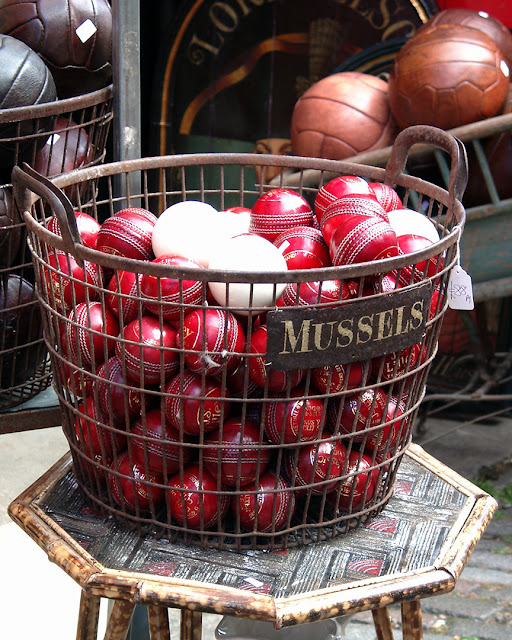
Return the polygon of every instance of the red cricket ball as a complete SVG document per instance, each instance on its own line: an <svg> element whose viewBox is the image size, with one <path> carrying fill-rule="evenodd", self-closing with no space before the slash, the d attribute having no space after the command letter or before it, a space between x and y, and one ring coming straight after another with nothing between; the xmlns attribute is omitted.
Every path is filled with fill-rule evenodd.
<svg viewBox="0 0 512 640"><path fill-rule="evenodd" d="M289 395L285 393L271 394L269 402L265 406L265 431L270 441L276 444L289 444L303 442L310 442L316 440L325 422L324 402L320 399L307 396L304 386L300 385L292 390Z"/></svg>
<svg viewBox="0 0 512 640"><path fill-rule="evenodd" d="M368 185L374 193L377 200L382 205L386 212L392 211L398 209L402 209L403 207L402 201L394 189L388 185L381 183L370 182Z"/></svg>
<svg viewBox="0 0 512 640"><path fill-rule="evenodd" d="M397 352L391 352L380 357L373 358L371 363L372 369L372 375L376 380L385 381L391 381L414 369L418 363L422 347L420 343L418 343Z"/></svg>
<svg viewBox="0 0 512 640"><path fill-rule="evenodd" d="M143 468L146 469L146 457L148 469L161 475L165 472L169 475L174 473L188 462L192 456L192 448L185 446L192 441L188 437L180 438L180 432L163 420L161 408L149 410L144 416L139 417L130 430L130 438L134 460Z"/></svg>
<svg viewBox="0 0 512 640"><path fill-rule="evenodd" d="M288 270L319 268L331 266L331 261L328 247L320 230L316 228L308 226L298 226L282 233L274 240L274 244L281 252L287 263Z"/></svg>
<svg viewBox="0 0 512 640"><path fill-rule="evenodd" d="M120 433L123 429L123 425L114 422L110 424L108 416L101 411L96 402L94 396L87 396L78 406L78 411L75 418L75 433L78 446L83 453L90 458L100 455L103 460L111 460L114 448L116 452L124 449L126 444L126 438L124 433Z"/></svg>
<svg viewBox="0 0 512 640"><path fill-rule="evenodd" d="M198 464L192 463L181 472L176 473L168 482L169 489L168 493L171 518L181 525L189 529L202 530L211 528L224 517L229 506L228 496L222 486L218 486L217 481L205 468L201 469Z"/></svg>
<svg viewBox="0 0 512 640"><path fill-rule="evenodd" d="M342 481L341 486L336 491L332 491L328 497L329 502L337 509L345 511L354 512L365 508L373 498L377 488L380 471L378 467L374 467L371 456L353 449L349 454L347 467L345 471L346 479Z"/></svg>
<svg viewBox="0 0 512 640"><path fill-rule="evenodd" d="M366 277L361 280L352 280L348 282L348 288L352 297L356 298L385 293L391 293L402 286L392 274L386 274L377 280L373 279L369 281Z"/></svg>
<svg viewBox="0 0 512 640"><path fill-rule="evenodd" d="M375 198L375 194L364 179L357 176L348 175L346 176L340 176L333 179L321 186L315 198L314 207L316 218L321 227L324 213L327 207L332 203L340 199L348 196L361 195L370 196Z"/></svg>
<svg viewBox="0 0 512 640"><path fill-rule="evenodd" d="M333 234L329 246L333 265L339 266L370 262L398 256L399 252L397 240L395 233L389 224L384 219L372 216L349 215L338 225Z"/></svg>
<svg viewBox="0 0 512 640"><path fill-rule="evenodd" d="M232 370L238 365L245 350L246 339L243 326L234 314L225 310L204 307L190 312L184 317L182 329L178 333L177 343L179 348L184 350L184 357L186 365L194 372L203 372L208 375L217 375L225 369Z"/></svg>
<svg viewBox="0 0 512 640"><path fill-rule="evenodd" d="M321 393L337 393L341 391L359 388L366 377L368 366L364 362L354 361L354 362L314 368L311 373L311 381L315 388Z"/></svg>
<svg viewBox="0 0 512 640"><path fill-rule="evenodd" d="M305 373L305 369L300 369L289 371L280 371L271 367L267 363L267 325L264 324L257 327L253 332L251 337L249 367L249 373L251 380L261 388L267 387L270 392L283 392L292 389L298 385L304 377Z"/></svg>
<svg viewBox="0 0 512 640"><path fill-rule="evenodd" d="M108 284L108 289L110 293L106 295L106 301L110 308L117 317L122 320L125 326L135 319L138 315L141 296L140 283L143 275L133 272L120 270L115 272Z"/></svg>
<svg viewBox="0 0 512 640"><path fill-rule="evenodd" d="M96 381L99 404L103 412L108 415L112 414L115 419L123 422L130 421L140 415L143 404L143 396L141 390L130 385L123 372L122 364L118 357L114 355L106 361L102 363L96 372L100 379Z"/></svg>
<svg viewBox="0 0 512 640"><path fill-rule="evenodd" d="M206 433L217 429L223 420L227 418L230 409L229 390L218 381L213 378L199 375L185 369L183 376L180 372L170 379L165 388L164 407L166 418L173 427L178 430L182 429L186 433L192 435L198 435L202 432Z"/></svg>
<svg viewBox="0 0 512 640"><path fill-rule="evenodd" d="M96 249L105 253L140 260L150 260L154 258L152 247L152 232L157 220L155 216L144 208L130 207L118 212L103 222L98 233Z"/></svg>
<svg viewBox="0 0 512 640"><path fill-rule="evenodd" d="M69 312L66 328L66 335L68 354L73 363L89 370L96 370L102 362L114 354L116 346L115 338L119 335L119 322L113 313L99 302L82 302Z"/></svg>
<svg viewBox="0 0 512 640"><path fill-rule="evenodd" d="M321 281L317 281L297 283L287 283L282 296L282 304L285 306L305 306L310 307L319 305L333 307L340 306L345 301L352 297L346 282L338 280L325 280Z"/></svg>
<svg viewBox="0 0 512 640"><path fill-rule="evenodd" d="M93 249L97 248L96 247L97 236L100 228L100 225L94 217L86 213L77 210L75 213L77 228L84 246ZM56 216L52 216L48 221L47 227L49 231L61 237L60 225Z"/></svg>
<svg viewBox="0 0 512 640"><path fill-rule="evenodd" d="M441 256L434 256L426 260L421 261L412 266L407 266L400 271L399 280L403 285L408 285L434 276L444 268L444 263ZM433 244L431 240L421 236L413 234L407 234L396 237L400 253L404 254L408 254L428 248Z"/></svg>
<svg viewBox="0 0 512 640"><path fill-rule="evenodd" d="M304 490L305 494L308 489L315 495L322 495L335 489L342 474L347 453L346 446L339 440L333 440L330 433L324 431L321 441L300 447L295 450L289 448L285 453L285 470L293 486L298 487L308 487Z"/></svg>
<svg viewBox="0 0 512 640"><path fill-rule="evenodd" d="M145 512L155 513L164 502L165 498L165 490L162 486L163 478L158 474L151 472L146 474L144 467L134 461L130 461L129 452L124 452L111 465L111 470L108 475L112 495L116 503L121 507L132 513Z"/></svg>
<svg viewBox="0 0 512 640"><path fill-rule="evenodd" d="M296 504L295 494L291 489L289 482L282 476L276 477L274 473L267 471L259 480L258 484L253 483L244 487L245 493L233 496L232 508L242 527L247 531L266 532L276 532L285 528L293 516Z"/></svg>
<svg viewBox="0 0 512 640"><path fill-rule="evenodd" d="M261 397L262 393L262 389L250 378L248 365L245 359L240 361L237 367L231 371L228 372L226 380L230 395L230 397L237 398L244 398L244 399Z"/></svg>
<svg viewBox="0 0 512 640"><path fill-rule="evenodd" d="M313 213L307 201L299 194L289 189L278 188L270 191L259 197L253 206L250 221L249 232L259 235L272 242L284 231L297 226L313 226Z"/></svg>
<svg viewBox="0 0 512 640"><path fill-rule="evenodd" d="M47 298L52 307L59 311L68 311L77 304L89 300L95 300L98 296L99 278L97 265L85 260L82 268L72 256L56 249L48 258L48 265L43 272Z"/></svg>
<svg viewBox="0 0 512 640"><path fill-rule="evenodd" d="M126 325L122 334L122 340L118 340L116 344L116 355L126 368L127 377L142 387L147 385L158 384L162 379L167 380L176 372L179 366L179 354L177 348L177 331L170 325L152 316L141 316L140 321L136 319Z"/></svg>
<svg viewBox="0 0 512 640"><path fill-rule="evenodd" d="M374 427L382 423L387 407L388 400L385 392L379 388L369 388L353 394L345 398L335 398L331 405L333 412L331 415L331 421L332 429L336 431L339 423L339 433L350 434L355 442L361 442L364 438L364 431L369 428Z"/></svg>
<svg viewBox="0 0 512 640"><path fill-rule="evenodd" d="M378 428L367 434L367 437L363 444L365 451L371 454L375 449L379 456L388 455L395 452L399 443L405 443L409 434L408 423L408 416L404 417L406 410L406 405L404 401L395 396L391 396L387 405L386 412L383 424Z"/></svg>
<svg viewBox="0 0 512 640"><path fill-rule="evenodd" d="M326 243L330 245L334 233L339 226L345 223L348 218L353 216L372 217L389 222L387 214L380 203L371 195L365 196L361 195L359 196L347 196L330 204L326 209L322 217L321 230Z"/></svg>
<svg viewBox="0 0 512 640"><path fill-rule="evenodd" d="M195 279L183 279L181 272L179 276L171 277L159 277L147 274L143 274L140 285L145 309L149 312L157 316L161 313L164 320L178 320L181 314L190 311L187 306L201 304L205 296L203 289L203 283ZM160 264L179 269L203 269L201 265L185 257L174 255L165 255L153 260L153 264Z"/></svg>
<svg viewBox="0 0 512 640"><path fill-rule="evenodd" d="M225 421L221 428L209 434L204 440L206 447L203 452L203 460L206 467L213 477L218 478L225 485L229 487L244 486L257 480L265 471L270 460L271 452L266 438L260 433L259 424L251 420L234 417Z"/></svg>

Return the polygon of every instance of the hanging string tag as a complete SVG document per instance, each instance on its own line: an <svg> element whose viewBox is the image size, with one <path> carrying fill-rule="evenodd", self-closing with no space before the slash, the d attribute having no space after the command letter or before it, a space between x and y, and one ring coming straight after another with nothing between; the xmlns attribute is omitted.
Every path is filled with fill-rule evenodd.
<svg viewBox="0 0 512 640"><path fill-rule="evenodd" d="M448 304L450 308L461 310L474 310L474 302L471 276L458 264L452 269L449 277L448 286Z"/></svg>

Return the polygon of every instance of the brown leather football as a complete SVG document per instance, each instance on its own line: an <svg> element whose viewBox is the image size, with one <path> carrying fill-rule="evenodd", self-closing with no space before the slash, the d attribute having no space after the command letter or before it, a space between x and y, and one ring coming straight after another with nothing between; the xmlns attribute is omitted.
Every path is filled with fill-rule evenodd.
<svg viewBox="0 0 512 640"><path fill-rule="evenodd" d="M110 83L112 76L112 12L108 0L0 0L0 33L8 34L24 42L40 55L50 69L55 80L58 95L60 99L90 92L106 86Z"/></svg>
<svg viewBox="0 0 512 640"><path fill-rule="evenodd" d="M426 124L448 129L498 115L503 109L509 85L509 68L499 47L488 35L476 29L462 25L448 25L442 24L429 27L416 34L405 44L396 56L389 78L389 95L391 110L400 127L404 128L411 125Z"/></svg>
<svg viewBox="0 0 512 640"><path fill-rule="evenodd" d="M440 11L430 18L417 32L418 33L431 26L443 24L458 24L477 29L489 35L496 43L503 53L508 65L512 70L512 34L502 22L494 17L483 11L476 11L464 8L454 8Z"/></svg>
<svg viewBox="0 0 512 640"><path fill-rule="evenodd" d="M381 148L392 144L398 129L390 111L387 82L378 77L358 72L342 72L327 76L310 87L299 99L295 105L291 122L291 138L293 153L297 155L330 159L342 159L355 155L360 152Z"/></svg>

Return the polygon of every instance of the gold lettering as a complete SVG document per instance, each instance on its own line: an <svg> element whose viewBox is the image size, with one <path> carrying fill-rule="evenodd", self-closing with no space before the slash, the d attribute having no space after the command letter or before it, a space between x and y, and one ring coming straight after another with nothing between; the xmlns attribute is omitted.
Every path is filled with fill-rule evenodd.
<svg viewBox="0 0 512 640"><path fill-rule="evenodd" d="M420 300L414 303L411 308L411 319L410 323L411 329L416 329L421 326L423 318L423 311L424 301Z"/></svg>
<svg viewBox="0 0 512 640"><path fill-rule="evenodd" d="M411 38L416 32L416 26L411 22L407 20L403 20L390 24L384 31L381 40L384 41L396 37L395 33L400 31L404 29L409 29L405 35L407 38Z"/></svg>
<svg viewBox="0 0 512 640"><path fill-rule="evenodd" d="M331 345L333 337L333 330L335 321L325 323L318 323L314 325L314 345L317 350L321 351L329 348ZM327 344L322 347L322 335L324 326L330 327L330 332L328 336Z"/></svg>
<svg viewBox="0 0 512 640"><path fill-rule="evenodd" d="M378 330L377 335L375 339L380 340L386 339L392 336L392 324L393 310L386 310L377 314L378 318Z"/></svg>
<svg viewBox="0 0 512 640"><path fill-rule="evenodd" d="M372 335L373 327L373 314L370 316L363 316L359 319L357 327L358 328L357 337L357 344L363 344L367 342L371 339ZM366 339L361 339L366 335Z"/></svg>
<svg viewBox="0 0 512 640"><path fill-rule="evenodd" d="M351 344L353 340L353 319L347 319L342 321L338 325L338 334L341 339L338 339L336 343L336 348L345 347Z"/></svg>
<svg viewBox="0 0 512 640"><path fill-rule="evenodd" d="M283 348L280 354L285 354L295 352L300 339L301 339L301 344L298 350L301 354L312 351L308 348L310 331L311 320L304 320L301 325L298 335L296 337L292 321L283 321L284 329ZM287 349L287 343L289 343L290 350Z"/></svg>
<svg viewBox="0 0 512 640"><path fill-rule="evenodd" d="M220 49L224 42L224 37L217 33L217 35L220 41L218 46L216 46L203 40L198 38L196 34L194 34L188 46L187 55L192 64L199 66L205 61L205 52L211 53L214 56L218 56Z"/></svg>
<svg viewBox="0 0 512 640"><path fill-rule="evenodd" d="M403 313L406 306L401 306L396 309L397 314L396 325L395 335L398 335L409 332L409 321L403 327Z"/></svg>
<svg viewBox="0 0 512 640"><path fill-rule="evenodd" d="M229 33L235 30L238 24L238 17L235 10L225 2L214 2L209 11L209 16L212 23L218 30ZM231 19L230 24L222 21L221 18Z"/></svg>

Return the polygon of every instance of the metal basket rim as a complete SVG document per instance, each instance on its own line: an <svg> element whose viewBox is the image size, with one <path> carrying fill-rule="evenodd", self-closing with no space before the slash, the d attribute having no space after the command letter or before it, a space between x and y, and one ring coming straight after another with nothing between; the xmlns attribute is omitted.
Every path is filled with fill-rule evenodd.
<svg viewBox="0 0 512 640"><path fill-rule="evenodd" d="M93 106L109 100L113 97L113 85L111 84L103 88L86 94L83 94L69 98L31 105L10 108L4 109L0 109L0 123L5 124L39 118L44 118L62 114Z"/></svg>

